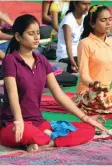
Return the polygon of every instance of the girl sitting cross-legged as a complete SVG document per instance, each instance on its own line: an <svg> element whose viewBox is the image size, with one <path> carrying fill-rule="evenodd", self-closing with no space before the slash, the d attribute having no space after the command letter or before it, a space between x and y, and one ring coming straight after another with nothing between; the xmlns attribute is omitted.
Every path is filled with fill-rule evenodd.
<svg viewBox="0 0 112 166"><path fill-rule="evenodd" d="M60 88L53 74L53 71L49 63L43 55L40 55L33 52L33 49L37 48L39 44L40 36L39 22L34 16L27 14L18 17L15 21L12 28L15 36L11 40L7 52L7 54L3 60L3 69L5 86L5 90L4 105L2 111L0 125L1 125L0 132L0 144L8 147L12 147L27 146L27 151L34 151L43 148L51 147L56 146L73 146L84 143L92 139L95 133L94 126L95 126L109 134L108 130L98 121L98 116L89 117L80 110L75 105L70 98L65 95ZM43 118L42 113L40 109L40 105L42 93L46 83L54 97L54 98L70 112L74 115L80 118L83 122L72 122L69 124L65 122L62 124L72 130L65 136L65 132L60 134L58 133L58 137L50 137L54 131L52 130L53 124L47 121ZM58 131L61 129L62 123L58 123L54 123L58 126Z"/></svg>

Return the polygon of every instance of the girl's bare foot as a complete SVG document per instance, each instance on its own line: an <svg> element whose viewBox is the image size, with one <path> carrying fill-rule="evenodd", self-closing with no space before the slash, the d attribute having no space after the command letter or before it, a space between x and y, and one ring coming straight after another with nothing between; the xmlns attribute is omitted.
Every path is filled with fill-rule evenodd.
<svg viewBox="0 0 112 166"><path fill-rule="evenodd" d="M39 150L49 148L55 147L55 143L52 139L49 143L49 144L41 146L39 146Z"/></svg>
<svg viewBox="0 0 112 166"><path fill-rule="evenodd" d="M50 136L51 136L52 131L47 129L43 131L45 132L43 133L45 133Z"/></svg>
<svg viewBox="0 0 112 166"><path fill-rule="evenodd" d="M32 144L27 146L27 152L33 152L44 149L49 148L55 147L55 143L52 139L49 143L49 144L41 146L39 146L36 144Z"/></svg>
<svg viewBox="0 0 112 166"><path fill-rule="evenodd" d="M33 152L39 150L39 146L36 144L32 144L28 146L27 147L27 151L29 152Z"/></svg>
<svg viewBox="0 0 112 166"><path fill-rule="evenodd" d="M52 139L49 143L49 144L41 146L39 146L36 144L32 144L27 147L27 151L30 152L32 152L43 149L55 147L55 143ZM43 133L45 133L50 136L52 132L52 131L47 129L43 131L45 132Z"/></svg>

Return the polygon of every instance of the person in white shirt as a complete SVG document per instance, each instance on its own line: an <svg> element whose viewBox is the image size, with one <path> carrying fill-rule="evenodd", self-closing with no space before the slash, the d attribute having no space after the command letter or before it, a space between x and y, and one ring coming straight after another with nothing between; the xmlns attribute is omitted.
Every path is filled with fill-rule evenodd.
<svg viewBox="0 0 112 166"><path fill-rule="evenodd" d="M68 64L67 71L70 72L76 72L78 68L77 65L77 48L80 38L81 35L83 31L83 22L84 18L90 7L91 2L89 1L91 0L86 1L87 0L83 1L70 1L70 5L66 15L63 19L60 25L58 33L58 41L56 53L57 59L57 61L62 62L64 62Z"/></svg>

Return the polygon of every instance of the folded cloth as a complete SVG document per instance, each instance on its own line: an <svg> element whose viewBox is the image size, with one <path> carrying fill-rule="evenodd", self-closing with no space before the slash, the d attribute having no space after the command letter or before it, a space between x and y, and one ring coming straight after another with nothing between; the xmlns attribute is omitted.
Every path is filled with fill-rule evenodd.
<svg viewBox="0 0 112 166"><path fill-rule="evenodd" d="M50 124L52 128L53 132L51 134L51 139L53 139L53 140L58 137L65 136L66 136L70 133L68 132L75 131L78 129L75 127L70 123L66 121L60 121L62 120L59 121L54 121L50 122Z"/></svg>

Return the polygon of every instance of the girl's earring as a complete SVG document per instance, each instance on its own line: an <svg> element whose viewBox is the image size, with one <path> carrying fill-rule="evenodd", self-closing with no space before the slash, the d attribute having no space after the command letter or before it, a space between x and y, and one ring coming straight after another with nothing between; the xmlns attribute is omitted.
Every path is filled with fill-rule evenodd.
<svg viewBox="0 0 112 166"><path fill-rule="evenodd" d="M19 43L22 41L18 40Z"/></svg>

